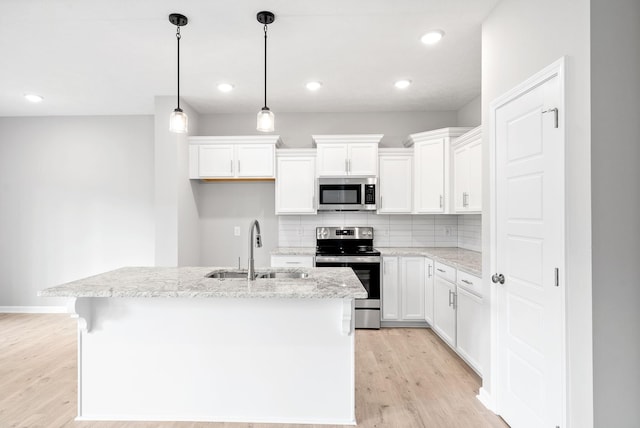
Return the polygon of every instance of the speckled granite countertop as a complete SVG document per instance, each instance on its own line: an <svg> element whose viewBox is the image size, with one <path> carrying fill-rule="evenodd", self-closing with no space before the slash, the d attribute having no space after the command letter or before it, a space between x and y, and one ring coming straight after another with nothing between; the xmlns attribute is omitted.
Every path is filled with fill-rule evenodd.
<svg viewBox="0 0 640 428"><path fill-rule="evenodd" d="M272 255L310 255L315 256L316 251L316 247L279 247L274 249L269 253Z"/></svg>
<svg viewBox="0 0 640 428"><path fill-rule="evenodd" d="M439 247L396 248L390 247L386 248L382 247L378 249L383 256L424 256L459 269L473 275L480 277L482 276L482 253L461 248Z"/></svg>
<svg viewBox="0 0 640 428"><path fill-rule="evenodd" d="M204 278L207 273L224 270L235 270L234 268L190 267L171 268L167 267L125 267L116 270L45 289L39 292L39 296L54 297L171 297L204 298L309 298L322 299L345 298L367 298L367 292L351 268L299 268L293 269L271 268L257 269L258 272L274 271L301 272L308 273L309 277L302 279L258 279L251 281L244 279L222 279Z"/></svg>

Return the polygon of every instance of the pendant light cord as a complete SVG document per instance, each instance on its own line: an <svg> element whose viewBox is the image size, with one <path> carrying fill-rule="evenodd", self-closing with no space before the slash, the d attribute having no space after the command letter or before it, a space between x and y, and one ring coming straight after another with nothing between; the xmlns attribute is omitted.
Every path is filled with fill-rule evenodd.
<svg viewBox="0 0 640 428"><path fill-rule="evenodd" d="M267 108L267 24L265 24L264 27L264 60L264 108Z"/></svg>
<svg viewBox="0 0 640 428"><path fill-rule="evenodd" d="M180 109L180 41L181 37L180 30L180 26L176 26L177 30L176 36L177 40L177 107L179 111Z"/></svg>

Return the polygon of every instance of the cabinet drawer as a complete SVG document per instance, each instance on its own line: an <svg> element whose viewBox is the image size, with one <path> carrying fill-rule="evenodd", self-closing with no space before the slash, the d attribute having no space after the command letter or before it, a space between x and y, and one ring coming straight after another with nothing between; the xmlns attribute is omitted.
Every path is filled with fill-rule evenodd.
<svg viewBox="0 0 640 428"><path fill-rule="evenodd" d="M309 256L279 255L271 255L271 267L314 267L314 256L310 255Z"/></svg>
<svg viewBox="0 0 640 428"><path fill-rule="evenodd" d="M443 264L439 262L435 262L435 275L448 281L452 283L456 283L456 269L450 266Z"/></svg>
<svg viewBox="0 0 640 428"><path fill-rule="evenodd" d="M482 298L482 279L462 271L457 271L457 285L474 294Z"/></svg>

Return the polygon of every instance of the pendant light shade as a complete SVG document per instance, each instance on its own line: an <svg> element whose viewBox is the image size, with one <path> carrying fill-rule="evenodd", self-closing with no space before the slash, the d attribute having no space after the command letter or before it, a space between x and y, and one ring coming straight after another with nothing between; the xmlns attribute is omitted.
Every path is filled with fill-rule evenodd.
<svg viewBox="0 0 640 428"><path fill-rule="evenodd" d="M188 130L188 118L187 116L180 107L180 42L181 36L179 27L187 25L188 21L187 17L177 13L169 14L169 21L176 26L177 52L177 106L171 114L170 117L170 131L176 133L186 133Z"/></svg>
<svg viewBox="0 0 640 428"><path fill-rule="evenodd" d="M268 107L263 107L261 111L258 112L257 117L257 130L263 132L274 132L275 117Z"/></svg>
<svg viewBox="0 0 640 428"><path fill-rule="evenodd" d="M274 132L275 115L270 110L267 105L267 26L275 21L275 16L272 12L266 11L262 11L257 14L257 21L264 25L264 105L257 115L257 130L263 132Z"/></svg>

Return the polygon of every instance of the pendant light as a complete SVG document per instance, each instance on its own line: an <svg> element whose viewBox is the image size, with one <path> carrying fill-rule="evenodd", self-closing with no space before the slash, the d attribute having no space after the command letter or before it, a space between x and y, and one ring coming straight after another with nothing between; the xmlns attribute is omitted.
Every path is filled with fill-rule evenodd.
<svg viewBox="0 0 640 428"><path fill-rule="evenodd" d="M264 105L257 115L257 130L263 132L273 132L275 119L274 115L267 106L267 26L275 21L274 13L267 11L262 11L257 14L257 21L264 25L264 50L265 54L264 59Z"/></svg>
<svg viewBox="0 0 640 428"><path fill-rule="evenodd" d="M179 27L187 25L188 19L184 15L176 13L169 14L169 21L176 26L177 52L177 108L171 113L170 120L170 131L176 133L186 133L188 130L188 118L187 116L180 107L180 42L181 36Z"/></svg>

